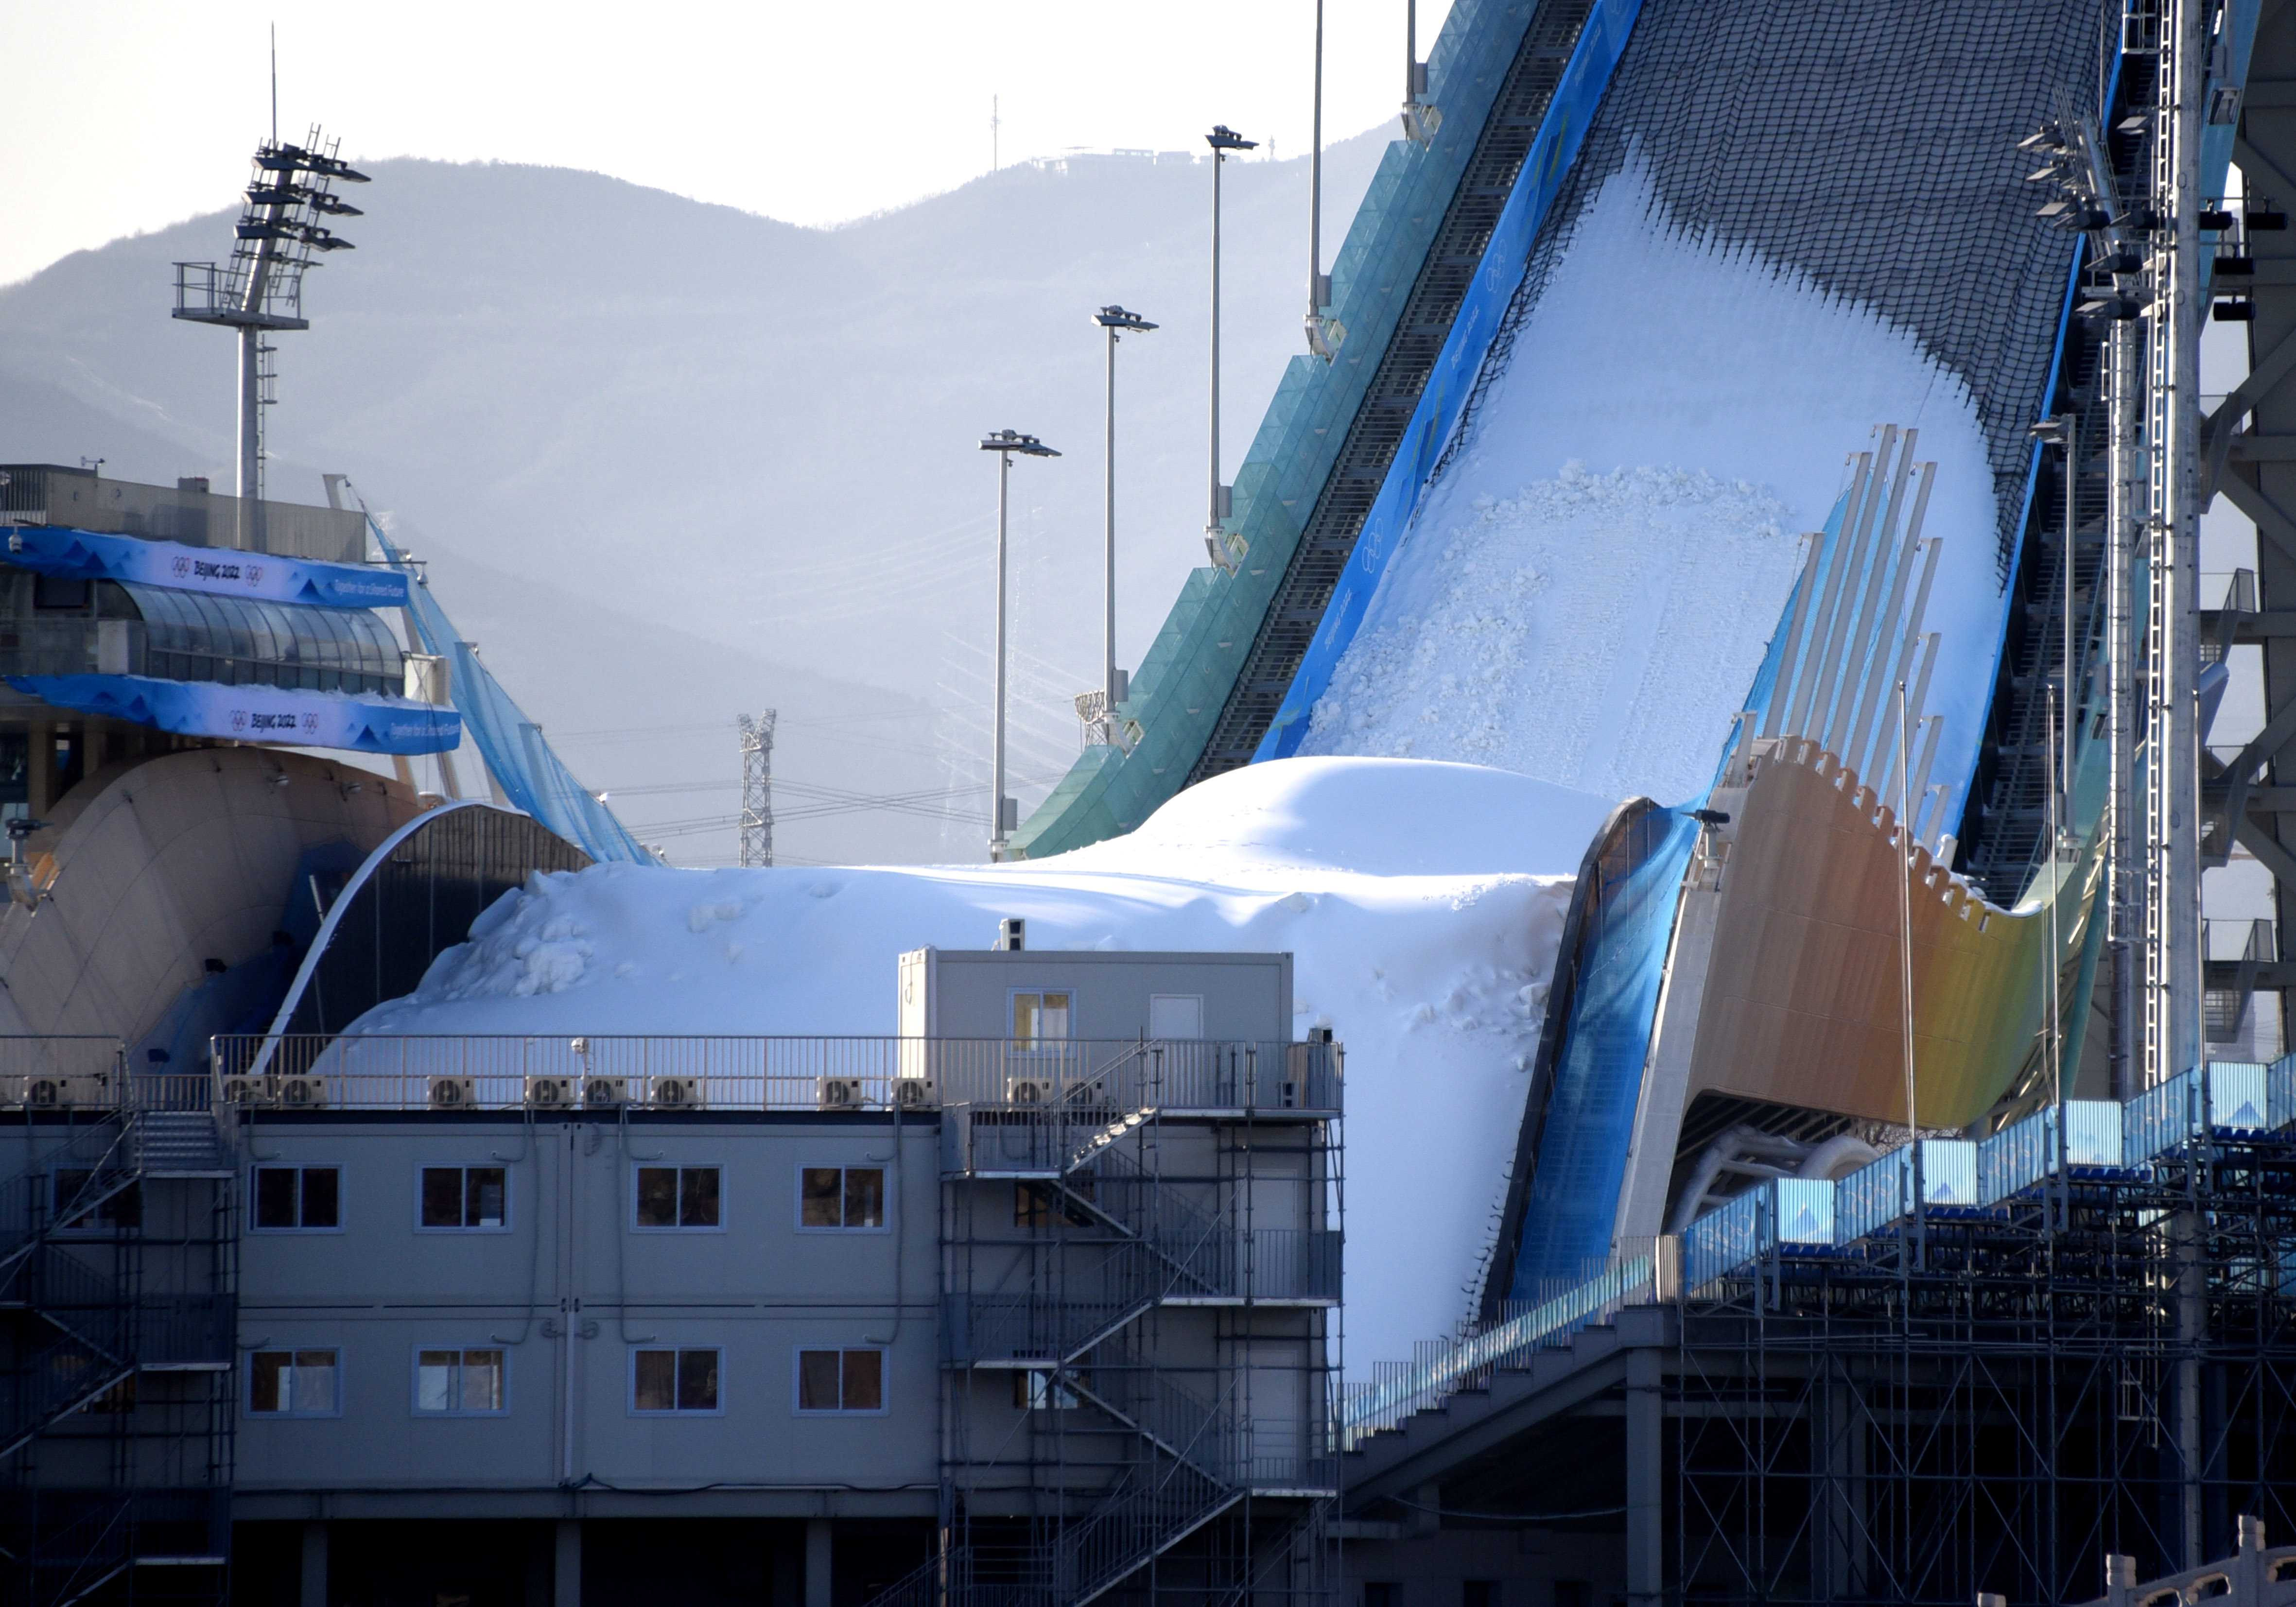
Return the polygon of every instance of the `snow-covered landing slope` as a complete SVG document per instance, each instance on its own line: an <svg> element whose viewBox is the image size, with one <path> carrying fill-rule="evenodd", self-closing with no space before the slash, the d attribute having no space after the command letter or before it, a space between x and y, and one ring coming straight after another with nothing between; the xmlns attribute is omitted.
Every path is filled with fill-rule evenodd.
<svg viewBox="0 0 2296 1607"><path fill-rule="evenodd" d="M472 941L439 956L416 993L373 1010L352 1031L416 1034L890 1034L895 1029L896 955L916 947L988 947L1001 916L1025 916L1034 947L1293 952L1298 1028L1330 1024L1348 1048L1348 1344L1356 1358L1393 1357L1456 1320L1505 1185L1572 873L1612 801L1482 767L1379 759L1304 758L1248 767L1182 792L1130 836L1060 857L1009 866L676 871L615 865L535 878L475 923Z"/></svg>
<svg viewBox="0 0 2296 1607"><path fill-rule="evenodd" d="M1924 531L1944 540L1928 627L1945 635L1929 707L1946 715L1935 775L1955 783L1945 818L1956 818L1992 671L2000 605L1993 480L1970 391L1904 330L1744 250L1720 250L1671 225L1637 160L1611 176L1562 246L1500 373L1470 416L1465 446L1430 491L1315 715L1303 752L1411 756L1496 765L1613 799L1635 792L1680 803L1703 791L1795 581L1799 533L1820 528L1845 485L1845 463L1882 422L1918 427L1917 456L1939 463Z"/></svg>

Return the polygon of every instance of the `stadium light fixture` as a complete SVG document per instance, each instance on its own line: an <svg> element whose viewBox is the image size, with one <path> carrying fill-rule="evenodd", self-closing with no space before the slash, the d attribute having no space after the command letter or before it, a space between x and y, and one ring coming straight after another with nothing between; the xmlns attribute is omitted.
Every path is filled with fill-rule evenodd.
<svg viewBox="0 0 2296 1607"><path fill-rule="evenodd" d="M1429 86L1428 67L1417 55L1415 29L1415 0L1406 0L1406 92L1402 109L1403 129L1406 138L1423 147L1430 144L1441 126L1442 117L1439 108L1426 99Z"/></svg>
<svg viewBox="0 0 2296 1607"><path fill-rule="evenodd" d="M234 228L234 250L227 264L176 262L175 317L234 328L240 335L238 438L238 547L250 551L267 551L263 480L263 413L274 372L266 365L271 332L308 329L299 301L303 274L323 258L354 247L319 219L364 215L332 193L336 184L366 184L370 178L339 158L339 142L325 141L315 126L301 146L269 139L258 147L242 213Z"/></svg>
<svg viewBox="0 0 2296 1607"><path fill-rule="evenodd" d="M1123 333L1146 333L1160 326L1118 305L1108 305L1093 315L1094 323L1106 331L1106 401L1104 419L1104 629L1103 674L1096 719L1104 743L1117 744L1119 729L1117 709L1129 689L1120 685L1116 662L1115 629L1115 493L1114 489L1116 347Z"/></svg>
<svg viewBox="0 0 2296 1607"><path fill-rule="evenodd" d="M1331 278L1321 270L1320 230L1321 168L1321 119L1323 102L1324 2L1316 0L1314 37L1310 187L1310 266L1304 327L1310 353L1331 362L1345 337L1345 326L1327 313L1332 299Z"/></svg>
<svg viewBox="0 0 2296 1607"><path fill-rule="evenodd" d="M1036 437L1007 429L985 434L979 444L981 450L998 454L997 498L993 741L991 790L992 826L989 847L992 863L1004 859L1007 835L1018 824L1016 801L1005 797L1007 673L1008 487L1011 461L1015 455L1045 459L1062 455Z"/></svg>
<svg viewBox="0 0 2296 1607"><path fill-rule="evenodd" d="M1220 479L1219 400L1219 341L1221 231L1221 171L1227 154L1256 148L1257 143L1223 125L1217 125L1205 137L1213 153L1212 221L1210 266L1210 483L1205 545L1214 565L1233 574L1244 550L1241 539L1226 531L1224 522L1231 512L1231 489Z"/></svg>

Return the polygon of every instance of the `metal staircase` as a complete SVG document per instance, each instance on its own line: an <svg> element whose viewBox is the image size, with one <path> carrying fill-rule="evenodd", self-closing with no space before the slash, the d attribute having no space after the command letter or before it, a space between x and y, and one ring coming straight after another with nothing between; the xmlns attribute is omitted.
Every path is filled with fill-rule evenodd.
<svg viewBox="0 0 2296 1607"><path fill-rule="evenodd" d="M955 1423L1012 1377L1029 1450L1017 1455L1006 1431L976 1452L960 1425L944 1465L945 1503L955 1519L938 1555L874 1597L871 1607L1076 1607L1113 1593L1128 1600L1158 1559L1203 1578L1201 1600L1237 1601L1272 1550L1288 1562L1338 1468L1309 1425L1253 1422L1244 1373L1225 1349L1245 1342L1256 1313L1308 1314L1338 1300L1339 1233L1315 1227L1259 1228L1249 1216L1255 1145L1227 1133L1255 1119L1258 1071L1292 1078L1285 1089L1335 1086L1336 1045L1301 1045L1302 1062L1237 1061L1248 1074L1219 1083L1169 1074L1170 1065L1212 1062L1152 1047L1076 1078L1042 1103L960 1103L943 1109L943 1365ZM1281 1108L1269 1115L1296 1135L1317 1116ZM1025 1513L1000 1509L1018 1480L1031 1491ZM1167 1172L1167 1156L1185 1153L1182 1177ZM1322 1599L1293 1587L1288 1599Z"/></svg>

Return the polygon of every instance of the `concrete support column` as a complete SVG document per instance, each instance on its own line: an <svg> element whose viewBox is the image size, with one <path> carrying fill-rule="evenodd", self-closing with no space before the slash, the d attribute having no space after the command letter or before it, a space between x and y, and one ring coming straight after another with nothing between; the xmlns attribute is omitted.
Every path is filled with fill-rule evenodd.
<svg viewBox="0 0 2296 1607"><path fill-rule="evenodd" d="M299 1598L299 1607L328 1607L329 1543L329 1525L324 1521L313 1521L302 1524Z"/></svg>
<svg viewBox="0 0 2296 1607"><path fill-rule="evenodd" d="M55 731L53 723L35 722L29 726L27 775L28 791L27 810L33 818L43 818L54 797L55 767Z"/></svg>
<svg viewBox="0 0 2296 1607"><path fill-rule="evenodd" d="M1658 1607L1662 1598L1664 1570L1663 1489L1663 1406L1661 1353L1654 1349L1636 1348L1628 1357L1626 1402L1627 1597L1632 1607Z"/></svg>
<svg viewBox="0 0 2296 1607"><path fill-rule="evenodd" d="M554 1538L553 1582L553 1607L580 1607L582 1590L582 1521L575 1518L557 1521Z"/></svg>
<svg viewBox="0 0 2296 1607"><path fill-rule="evenodd" d="M804 1560L804 1607L831 1607L832 1575L832 1521L825 1517L807 1520Z"/></svg>

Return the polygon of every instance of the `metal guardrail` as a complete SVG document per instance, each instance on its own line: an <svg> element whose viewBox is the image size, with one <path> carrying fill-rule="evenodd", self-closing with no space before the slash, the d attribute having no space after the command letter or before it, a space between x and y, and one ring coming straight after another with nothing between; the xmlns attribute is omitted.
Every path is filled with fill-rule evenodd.
<svg viewBox="0 0 2296 1607"><path fill-rule="evenodd" d="M1338 1113L1344 1053L1336 1043L1211 1040L1021 1040L877 1037L291 1036L217 1037L210 1045L217 1097L226 1104L399 1110L642 1107L700 1110L864 1110L981 1107L1041 1117L996 1127L996 1141L1042 1164L1062 1163L1088 1130L1142 1110Z"/></svg>
<svg viewBox="0 0 2296 1607"><path fill-rule="evenodd" d="M1365 1434L1398 1427L1405 1418L1463 1390L1486 1384L1494 1371L1527 1368L1540 1349L1567 1344L1571 1334L1606 1319L1624 1307L1672 1299L1677 1279L1677 1242L1669 1237L1652 1242L1645 1252L1628 1255L1575 1287L1535 1304L1510 1304L1495 1324L1473 1325L1459 1338L1421 1342L1412 1362L1378 1364L1370 1382L1347 1389L1341 1401L1340 1439L1350 1450Z"/></svg>

